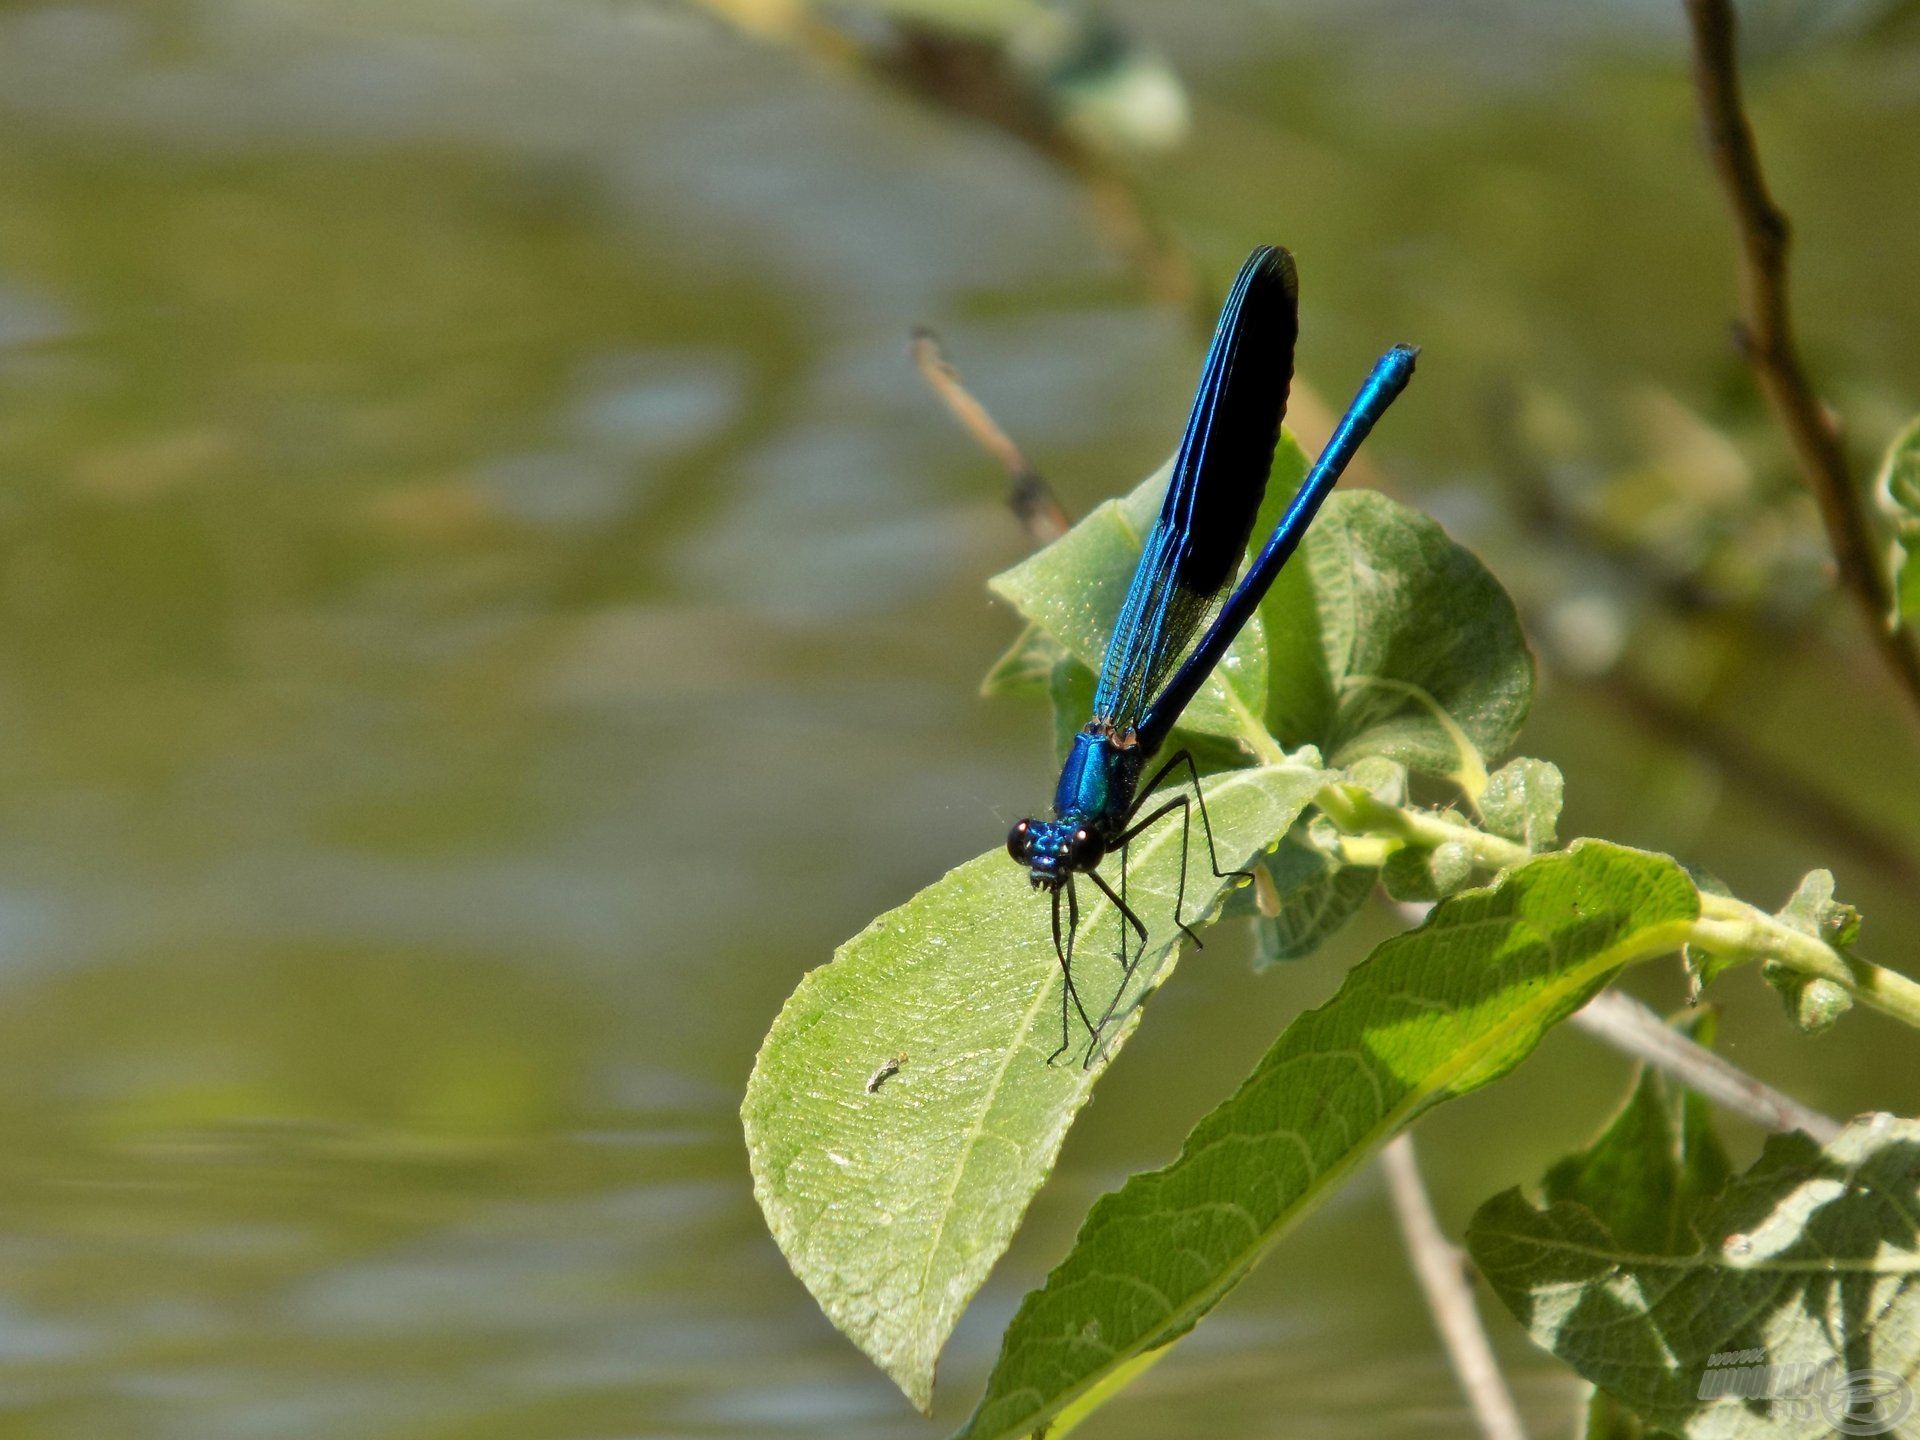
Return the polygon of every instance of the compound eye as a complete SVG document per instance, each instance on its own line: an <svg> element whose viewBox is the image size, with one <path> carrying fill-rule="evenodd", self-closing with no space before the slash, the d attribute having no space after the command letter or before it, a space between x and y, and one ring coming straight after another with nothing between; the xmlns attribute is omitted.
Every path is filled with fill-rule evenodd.
<svg viewBox="0 0 1920 1440"><path fill-rule="evenodd" d="M1095 867L1104 856L1105 848L1099 836L1088 828L1083 827L1076 830L1070 839L1070 861L1076 870L1089 870Z"/></svg>
<svg viewBox="0 0 1920 1440"><path fill-rule="evenodd" d="M1014 860L1024 863L1028 861L1031 842L1031 821L1023 819L1014 826L1008 835L1007 844L1008 851Z"/></svg>

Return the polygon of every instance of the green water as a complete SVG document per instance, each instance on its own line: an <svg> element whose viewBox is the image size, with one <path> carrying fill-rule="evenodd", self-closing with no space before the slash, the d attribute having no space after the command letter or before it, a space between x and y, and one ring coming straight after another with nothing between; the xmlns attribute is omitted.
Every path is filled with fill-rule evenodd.
<svg viewBox="0 0 1920 1440"><path fill-rule="evenodd" d="M1196 336L1103 246L1072 183L1015 143L677 11L573 3L229 3L0 9L0 1411L0 1434L40 1437L936 1436L818 1314L767 1238L751 1199L735 1109L759 1037L799 975L872 916L999 838L1050 791L1043 717L976 699L977 679L1012 633L981 581L1024 552L990 472L922 392L903 355L908 326L930 321L1076 511L1137 480L1172 443L1197 357ZM1491 436L1502 404L1523 407L1561 484L1651 465L1690 410L1736 429L1767 496L1791 493L1726 344L1728 235L1695 148L1672 16L1646 5L1600 22L1516 2L1450 11L1191 7L1132 14L1194 87L1196 141L1141 182L1216 286L1256 239L1293 244L1307 285L1302 366L1323 393L1342 393L1389 340L1424 344L1420 385L1372 450L1387 481L1444 518L1543 616L1586 587L1679 692L1710 652L1722 718L1920 849L1912 732L1839 606L1814 611L1789 649L1748 657L1707 618L1661 626L1605 570L1545 556L1512 522ZM1100 1425L1099 1434L1469 1435L1371 1176L1345 1191ZM1913 226L1920 215L1920 47L1896 29L1776 50L1755 82L1776 183L1800 216L1809 351L1866 443L1920 402ZM964 1416L1017 1298L1062 1251L1087 1203L1132 1168L1161 1161L1282 1025L1391 926L1377 914L1305 966L1256 980L1234 940L1186 966L1070 1141L1060 1172L953 1343L938 1420ZM1831 862L1867 915L1870 953L1911 969L1920 902L1895 875L1836 850L1756 789L1648 740L1599 689L1548 678L1527 746L1568 769L1570 830L1677 849L1773 904L1808 865ZM1447 1223L1583 1137L1624 1080L1621 1062L1565 1034L1514 1082L1436 1115L1421 1139ZM1870 1017L1813 1046L1784 1035L1770 996L1736 980L1726 1032L1730 1054L1829 1109L1920 1108L1907 1039ZM1562 1424L1574 1386L1496 1316L1496 1342L1540 1431ZM1778 569L1819 578L1814 532L1786 498Z"/></svg>

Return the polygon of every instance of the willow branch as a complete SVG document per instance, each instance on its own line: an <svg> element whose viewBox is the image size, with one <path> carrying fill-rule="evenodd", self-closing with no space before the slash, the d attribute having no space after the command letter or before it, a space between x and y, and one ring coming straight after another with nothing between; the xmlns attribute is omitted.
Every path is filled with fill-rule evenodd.
<svg viewBox="0 0 1920 1440"><path fill-rule="evenodd" d="M1662 1073L1711 1102L1775 1133L1800 1130L1824 1145L1841 1131L1840 1123L1769 1086L1663 1022L1649 1007L1619 990L1604 990L1571 1018L1572 1025Z"/></svg>
<svg viewBox="0 0 1920 1440"><path fill-rule="evenodd" d="M1383 1148L1380 1159L1398 1221L1417 1277L1456 1376L1474 1414L1479 1432L1489 1440L1527 1440L1511 1394L1500 1372L1466 1278L1464 1255L1442 1233L1419 1171L1411 1136L1403 1132Z"/></svg>
<svg viewBox="0 0 1920 1440"><path fill-rule="evenodd" d="M1794 335L1788 292L1789 223L1768 189L1741 93L1733 0L1685 0L1693 41L1694 83L1711 158L1735 221L1740 246L1741 314L1735 337L1792 449L1802 479L1818 505L1841 585L1859 607L1874 646L1920 715L1920 657L1905 634L1889 626L1893 600L1879 565L1837 420L1813 390Z"/></svg>

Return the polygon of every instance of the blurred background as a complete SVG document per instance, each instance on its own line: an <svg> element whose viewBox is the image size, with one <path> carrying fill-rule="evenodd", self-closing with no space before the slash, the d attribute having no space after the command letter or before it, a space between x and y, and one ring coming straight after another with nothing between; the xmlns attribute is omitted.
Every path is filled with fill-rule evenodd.
<svg viewBox="0 0 1920 1440"><path fill-rule="evenodd" d="M1564 830L1672 850L1772 909L1817 864L1867 913L1863 954L1920 969L1920 796L1913 723L1829 580L1820 528L1730 343L1732 235L1697 141L1678 6L1662 0L1120 4L1092 19L1007 0L917 0L824 12L780 0L666 6L556 0L152 0L0 6L0 1435L48 1438L938 1436L970 1409L1004 1324L1101 1190L1161 1161L1281 1027L1397 923L1371 912L1313 960L1254 978L1239 936L1190 961L1081 1123L1021 1237L955 1336L932 1424L832 1330L782 1263L752 1202L735 1111L758 1040L801 973L1051 793L1047 717L975 694L1015 627L981 583L1027 550L994 468L952 427L906 361L908 327L925 322L1077 514L1139 480L1172 448L1219 291L1252 243L1290 244L1303 273L1303 378L1337 406L1389 341L1423 344L1420 381L1369 450L1371 481L1438 516L1517 596L1543 663L1525 748L1567 771ZM1798 231L1797 298L1816 380L1846 418L1862 469L1920 402L1920 13L1912 4L1775 2L1746 10L1748 78L1766 164ZM1101 1435L1467 1436L1470 1432L1371 1171L1347 1188L1096 1428ZM1421 1149L1447 1225L1589 1135L1626 1084L1626 1062L1565 1031L1518 1077L1423 1124ZM1723 984L1725 1052L1817 1106L1920 1111L1909 1040L1869 1014L1807 1042L1745 973ZM1570 1432L1575 1382L1494 1313L1495 1340L1537 1433ZM1684 993L1667 964L1633 981L1663 1007Z"/></svg>

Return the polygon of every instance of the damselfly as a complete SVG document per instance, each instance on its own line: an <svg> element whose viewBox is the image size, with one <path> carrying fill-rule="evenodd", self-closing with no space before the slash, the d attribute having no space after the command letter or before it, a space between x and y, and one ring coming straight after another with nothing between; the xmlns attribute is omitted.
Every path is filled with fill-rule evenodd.
<svg viewBox="0 0 1920 1440"><path fill-rule="evenodd" d="M1076 735L1056 788L1052 820L1022 819L1007 838L1011 856L1028 869L1033 886L1051 893L1053 939L1062 974L1061 1044L1048 1063L1070 1047L1070 1004L1089 1033L1089 1063L1147 945L1147 928L1127 902L1127 846L1147 828L1178 811L1182 823L1180 877L1174 908L1174 924L1199 943L1183 916L1191 810L1198 808L1214 877L1245 874L1220 871L1196 763L1183 748L1140 784L1141 776L1209 675L1252 616L1355 451L1413 374L1416 349L1396 345L1378 361L1261 551L1221 605L1240 567L1265 490L1291 379L1298 326L1297 277L1287 250L1264 246L1247 258L1223 307L1161 507L1113 630L1087 725ZM1071 956L1079 923L1075 876L1091 880L1121 916L1121 985L1098 1022L1090 1018L1075 986ZM1117 850L1120 860L1120 887L1114 889L1095 867ZM1182 769L1181 793L1155 803L1159 784ZM1188 643L1210 615L1213 622L1189 649ZM1129 958L1128 929L1139 941Z"/></svg>

